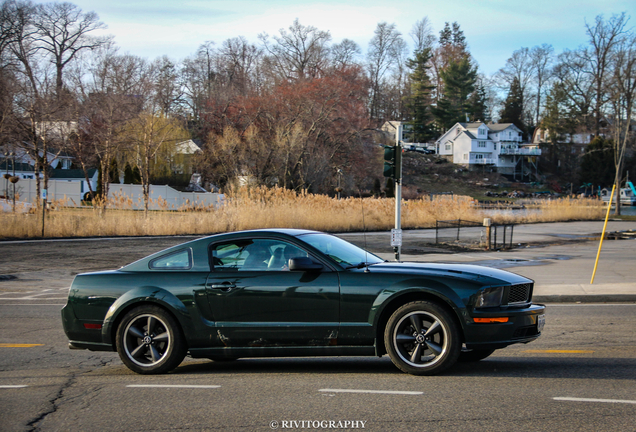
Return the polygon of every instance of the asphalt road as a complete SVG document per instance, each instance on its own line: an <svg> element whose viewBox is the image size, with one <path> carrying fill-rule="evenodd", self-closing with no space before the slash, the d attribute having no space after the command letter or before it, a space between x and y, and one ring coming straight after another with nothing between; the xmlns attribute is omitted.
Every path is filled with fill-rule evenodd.
<svg viewBox="0 0 636 432"><path fill-rule="evenodd" d="M247 359L224 363L188 359L172 373L161 376L139 376L129 371L114 353L94 353L68 350L59 317L59 304L0 304L0 431L42 431L269 430L275 421L279 428L330 429L329 421L354 429L349 421L357 421L358 429L381 431L460 431L552 430L567 431L632 431L636 422L636 345L633 332L636 325L636 304L600 305L550 304L543 336L532 344L509 347L476 364L460 364L440 377L416 377L400 373L386 357L270 359Z"/></svg>
<svg viewBox="0 0 636 432"><path fill-rule="evenodd" d="M173 373L161 376L139 376L129 371L115 354L68 350L59 313L73 276L79 272L115 268L156 251L189 239L171 238L12 243L3 243L0 258L0 274L7 276L0 281L0 431L67 431L232 430L318 429L332 430L336 427L382 431L512 430L613 431L636 430L636 304L549 304L544 335L532 344L509 347L476 364L460 364L440 377L414 377L399 372L387 358L244 359L228 363L187 359ZM539 287L562 286L587 280L594 248L591 243L576 243L498 253L427 254L421 260L436 261L474 262L507 268L536 279ZM608 243L598 283L614 286L622 281L633 281L633 245L632 241Z"/></svg>

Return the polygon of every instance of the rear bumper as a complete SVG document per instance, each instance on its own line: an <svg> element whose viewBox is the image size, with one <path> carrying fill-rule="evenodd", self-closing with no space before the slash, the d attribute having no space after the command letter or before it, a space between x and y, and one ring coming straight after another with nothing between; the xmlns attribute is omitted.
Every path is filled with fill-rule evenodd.
<svg viewBox="0 0 636 432"><path fill-rule="evenodd" d="M69 349L74 350L79 350L102 351L114 351L113 347L109 344L99 343L86 342L74 341L69 341Z"/></svg>
<svg viewBox="0 0 636 432"><path fill-rule="evenodd" d="M514 344L531 342L537 339L541 334L538 328L538 316L545 314L545 305L533 304L526 308L517 309L511 308L494 308L486 310L473 310L464 325L464 341L468 349L498 349ZM508 317L508 322L503 323L475 323L473 318L493 318L496 317Z"/></svg>
<svg viewBox="0 0 636 432"><path fill-rule="evenodd" d="M114 351L113 344L104 343L102 337L102 333L100 329L87 329L83 324L100 324L103 322L96 320L78 320L73 311L72 306L67 303L61 311L61 315L64 331L69 340L69 349L87 349L93 351Z"/></svg>

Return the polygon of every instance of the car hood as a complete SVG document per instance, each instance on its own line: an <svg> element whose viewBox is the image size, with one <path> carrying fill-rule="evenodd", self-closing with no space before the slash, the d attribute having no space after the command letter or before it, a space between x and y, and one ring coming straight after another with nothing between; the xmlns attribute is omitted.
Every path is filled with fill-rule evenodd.
<svg viewBox="0 0 636 432"><path fill-rule="evenodd" d="M369 266L369 272L379 272L418 276L443 277L449 277L475 281L486 285L498 283L512 284L531 283L532 280L516 274L503 270L483 266L463 264L412 263L410 262L385 262Z"/></svg>

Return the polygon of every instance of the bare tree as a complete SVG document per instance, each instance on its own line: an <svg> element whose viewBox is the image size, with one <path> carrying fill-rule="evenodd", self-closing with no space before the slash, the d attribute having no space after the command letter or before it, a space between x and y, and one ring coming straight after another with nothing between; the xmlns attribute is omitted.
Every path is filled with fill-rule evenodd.
<svg viewBox="0 0 636 432"><path fill-rule="evenodd" d="M554 50L552 46L548 44L541 44L543 45L533 47L530 51L530 55L532 63L532 68L534 72L534 82L536 86L536 109L535 124L539 124L540 116L542 94L544 91L544 87L552 72L551 69L551 64L553 60L553 56Z"/></svg>
<svg viewBox="0 0 636 432"><path fill-rule="evenodd" d="M614 161L616 172L615 183L619 191L616 197L616 214L620 215L620 188L622 181L622 171L629 140L633 143L634 137L630 132L636 99L636 37L633 33L622 39L616 46L615 54L613 58L613 72L610 99L614 114L613 119L614 123L613 128Z"/></svg>
<svg viewBox="0 0 636 432"><path fill-rule="evenodd" d="M622 35L624 34L628 19L624 12L619 15L612 15L609 20L605 21L602 15L598 15L595 19L594 24L586 23L586 29L589 39L590 47L577 51L582 59L584 60L586 69L591 76L594 83L594 100L593 113L595 117L595 132L596 136L600 136L600 132L602 113L602 109L607 100L606 84L610 67L612 54L617 44L620 44Z"/></svg>
<svg viewBox="0 0 636 432"><path fill-rule="evenodd" d="M45 3L37 6L37 18L33 23L38 32L36 41L44 51L50 55L55 66L56 78L55 84L56 92L60 96L64 84L63 79L63 73L65 66L75 58L80 51L94 49L106 43L110 39L106 37L93 37L88 34L94 31L107 28L100 20L95 12L83 13L81 9L75 5L66 3Z"/></svg>
<svg viewBox="0 0 636 432"><path fill-rule="evenodd" d="M332 35L327 31L322 31L312 26L303 26L296 18L288 31L279 29L279 36L273 36L275 43L270 45L268 34L263 34L259 36L266 51L272 59L275 70L280 79L301 79L318 77L326 68L328 64L329 43Z"/></svg>
<svg viewBox="0 0 636 432"><path fill-rule="evenodd" d="M389 24L385 22L380 22L376 27L373 38L370 40L367 56L367 61L372 90L370 112L370 117L375 120L379 120L382 116L380 112L381 92L381 84L387 73L391 68L397 65L405 45L400 32L397 31L395 24Z"/></svg>
<svg viewBox="0 0 636 432"><path fill-rule="evenodd" d="M186 58L183 62L180 77L180 81L184 96L184 102L190 110L195 121L199 121L206 102L211 98L218 73L218 69L216 65L217 52L214 48L214 43L209 40L199 47L195 56Z"/></svg>
<svg viewBox="0 0 636 432"><path fill-rule="evenodd" d="M592 119L588 118L592 107L594 96L594 83L589 74L587 73L584 60L575 52L567 50L558 56L558 63L554 69L554 77L563 85L565 92L570 104L576 112L576 114L582 121L584 130L581 132L587 132Z"/></svg>
<svg viewBox="0 0 636 432"><path fill-rule="evenodd" d="M361 53L361 49L354 41L345 38L340 43L332 45L331 50L332 59L333 65L337 68L342 68L355 65L358 65L358 58Z"/></svg>
<svg viewBox="0 0 636 432"><path fill-rule="evenodd" d="M521 93L524 103L522 119L532 118L531 110L529 106L534 100L534 95L530 90L530 85L535 75L535 69L533 60L529 48L523 47L513 52L510 58L506 61L506 65L497 72L497 76L501 82L502 88L509 88L515 80L520 87Z"/></svg>
<svg viewBox="0 0 636 432"><path fill-rule="evenodd" d="M262 50L256 46L249 43L243 36L229 39L223 42L220 52L223 68L227 77L229 87L244 96L248 94L252 86L250 76L253 73L262 54Z"/></svg>
<svg viewBox="0 0 636 432"><path fill-rule="evenodd" d="M427 48L432 49L436 39L433 33L431 24L427 16L420 20L416 21L412 28L411 32L409 34L413 40L415 45L414 50L416 52L420 52Z"/></svg>
<svg viewBox="0 0 636 432"><path fill-rule="evenodd" d="M181 87L178 82L179 75L176 64L171 61L167 56L163 56L156 59L151 66L153 78L154 90L154 96L161 111L164 115L168 115L174 113L179 107L183 99L183 92Z"/></svg>

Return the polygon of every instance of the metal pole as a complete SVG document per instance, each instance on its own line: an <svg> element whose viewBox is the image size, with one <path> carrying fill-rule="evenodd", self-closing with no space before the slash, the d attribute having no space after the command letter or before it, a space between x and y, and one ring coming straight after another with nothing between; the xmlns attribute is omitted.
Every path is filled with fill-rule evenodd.
<svg viewBox="0 0 636 432"><path fill-rule="evenodd" d="M604 224L602 232L598 250L594 267L593 273L590 284L593 284L599 260L601 250L606 229L611 208L615 189L616 189L616 184L614 184L612 190L608 204L608 207Z"/></svg>
<svg viewBox="0 0 636 432"><path fill-rule="evenodd" d="M400 124L397 129L396 134L396 164L398 164L397 171L398 174L395 180L395 200L396 204L395 217L395 230L401 230L401 197L402 161L402 147L400 142L402 133L402 125ZM401 257L401 244L394 247L396 261L400 261Z"/></svg>
<svg viewBox="0 0 636 432"><path fill-rule="evenodd" d="M438 244L438 235L439 225L439 221L436 220L436 224L435 239L436 239L435 243Z"/></svg>
<svg viewBox="0 0 636 432"><path fill-rule="evenodd" d="M514 226L515 225L511 225L510 242L510 249L512 249L513 238Z"/></svg>
<svg viewBox="0 0 636 432"><path fill-rule="evenodd" d="M461 219L458 219L457 222L457 234L456 241L459 241L460 235Z"/></svg>

